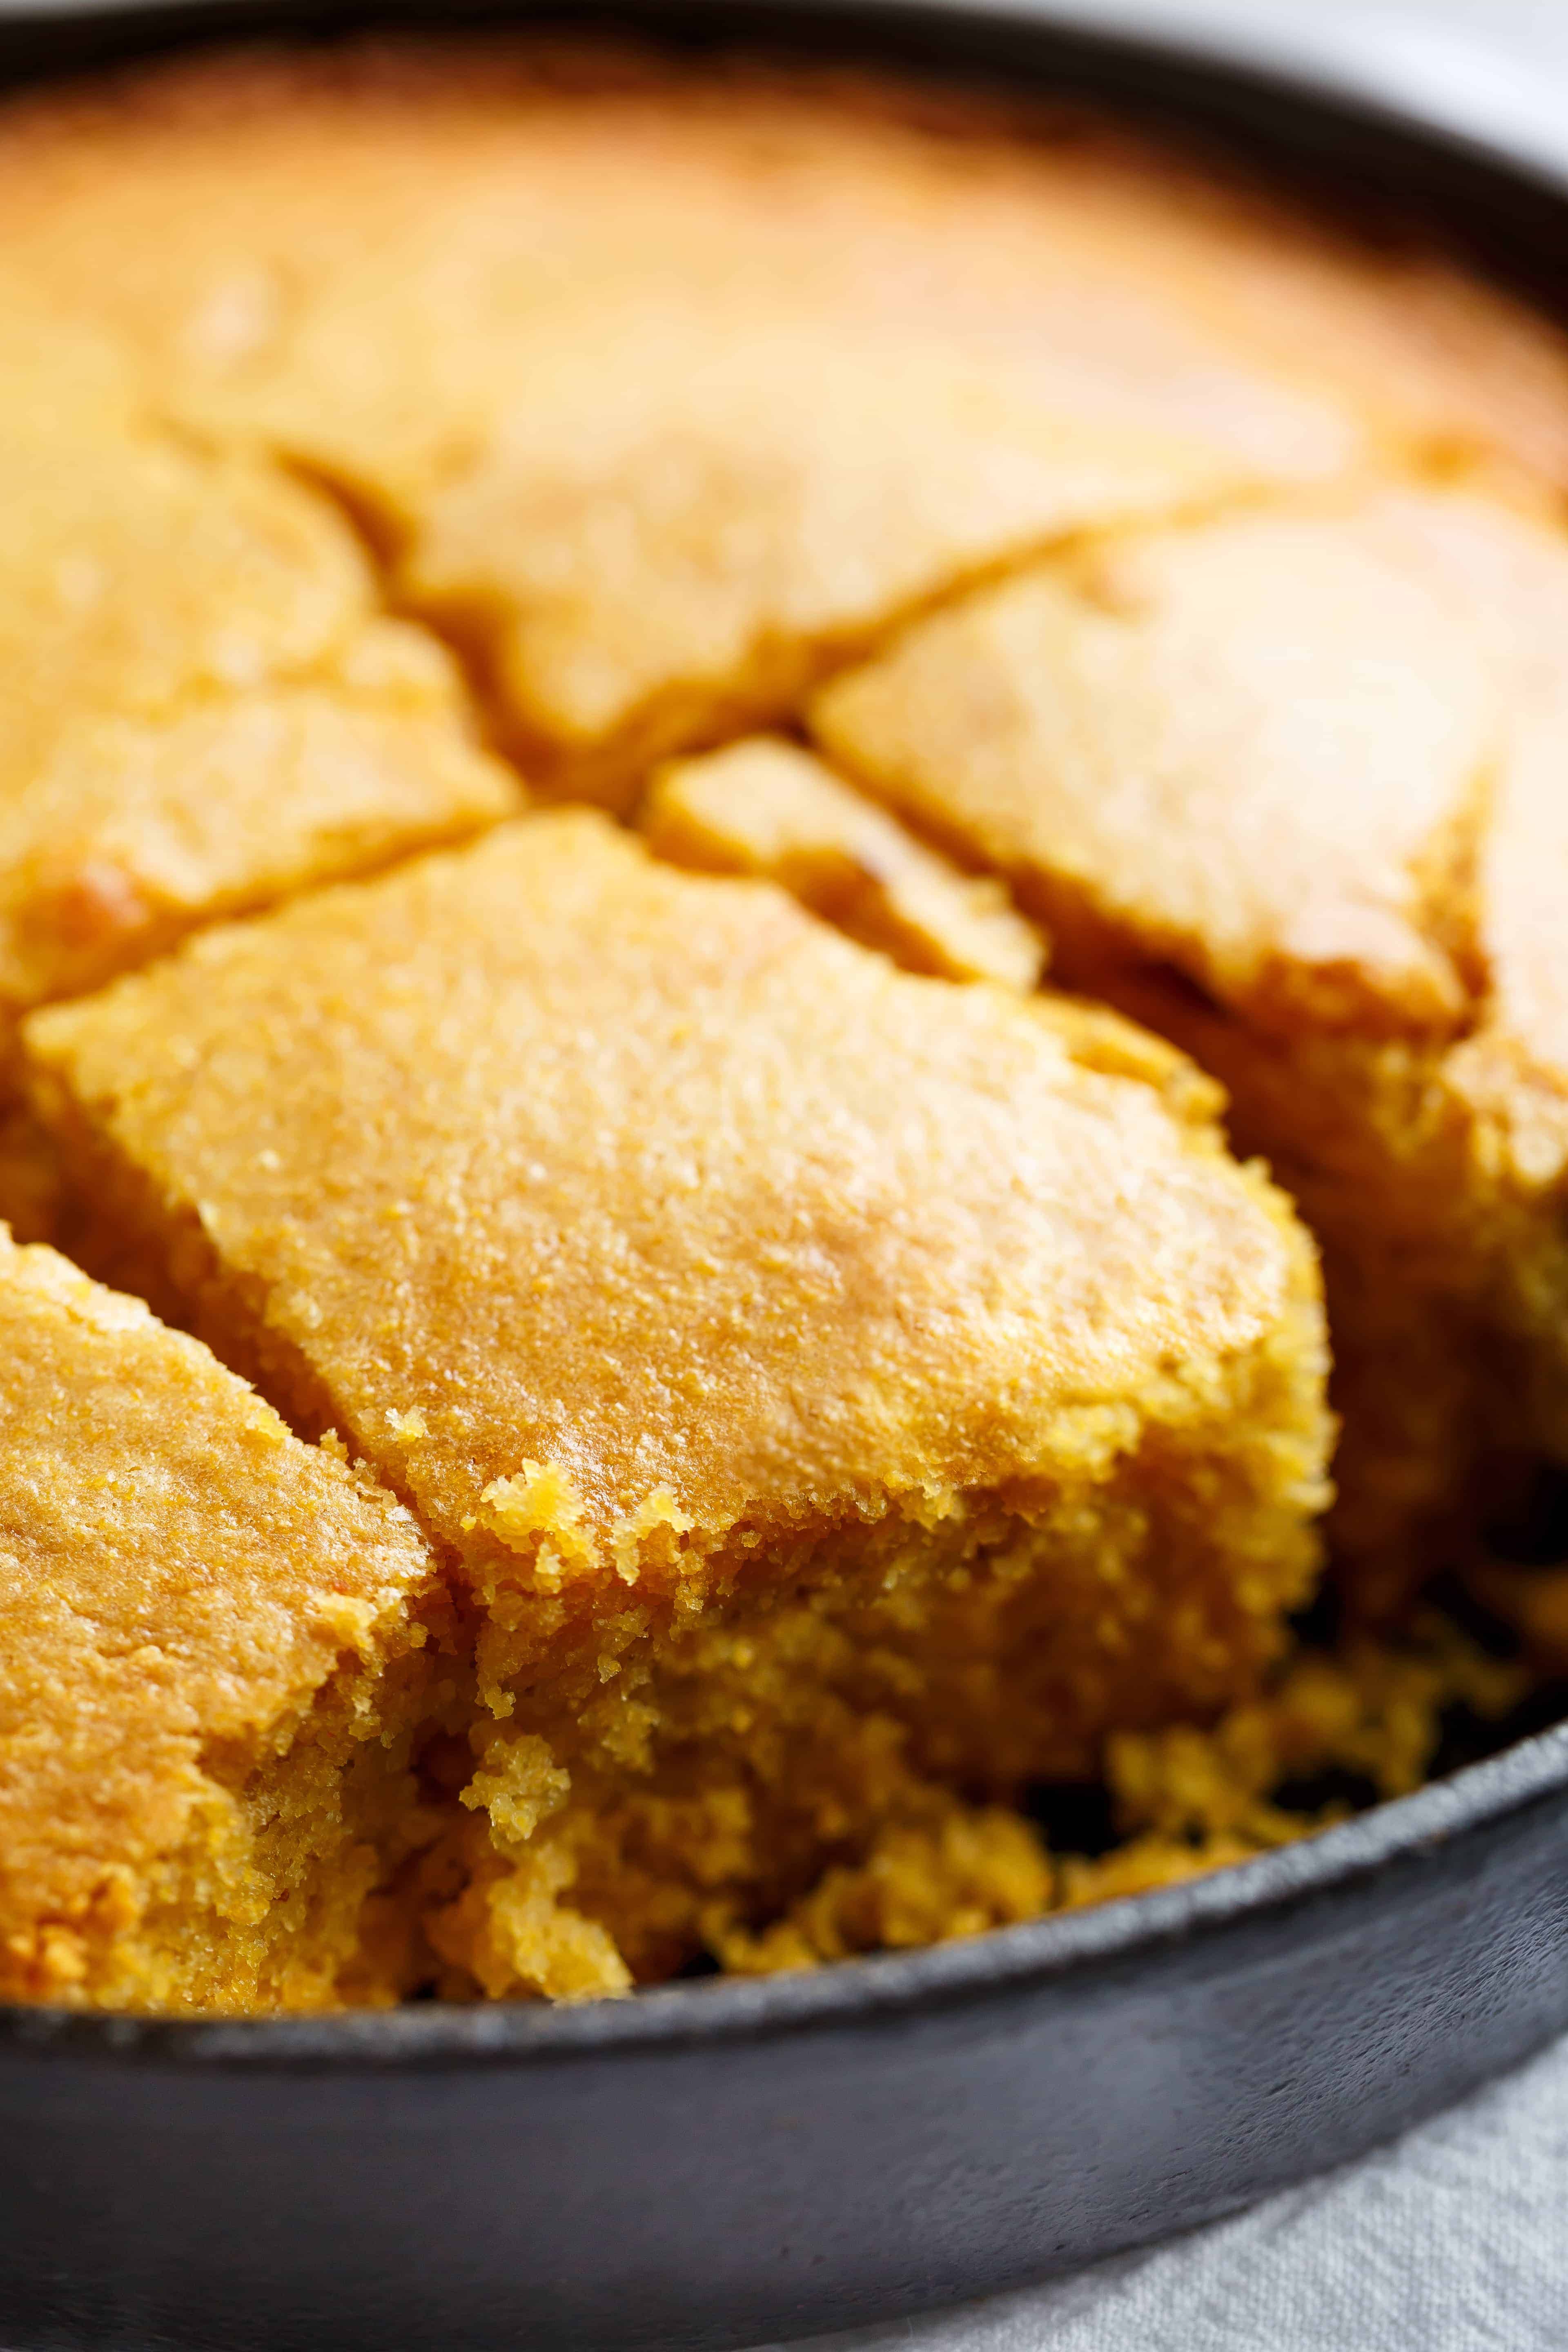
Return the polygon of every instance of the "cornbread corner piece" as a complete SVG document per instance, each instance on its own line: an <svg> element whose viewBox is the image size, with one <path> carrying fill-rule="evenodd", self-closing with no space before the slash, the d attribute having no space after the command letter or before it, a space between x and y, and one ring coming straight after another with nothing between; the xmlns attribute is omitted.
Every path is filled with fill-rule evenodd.
<svg viewBox="0 0 1568 2352"><path fill-rule="evenodd" d="M1568 541L1552 517L1458 488L1374 491L1339 513L1255 516L1107 542L1073 566L1037 572L915 629L883 659L830 687L815 711L817 738L856 779L1002 874L1053 922L1058 971L1159 1026L1225 1081L1240 1144L1267 1153L1324 1244L1343 1440L1336 1532L1369 1601L1398 1595L1485 1507L1499 1457L1568 1459L1568 961L1558 906L1567 849L1561 781L1568 748Z"/></svg>
<svg viewBox="0 0 1568 2352"><path fill-rule="evenodd" d="M83 1249L179 1311L305 1426L337 1428L418 1513L478 1606L478 1715L458 1853L432 1865L430 1942L481 1989L595 1990L603 1965L561 1926L567 1898L643 1978L801 1895L833 1862L851 1863L931 1775L1004 1793L1036 1773L1086 1769L1106 1728L1205 1708L1251 1686L1311 1576L1329 1430L1316 1260L1282 1196L1223 1150L1215 1089L1168 1047L1101 1010L911 976L835 934L770 885L679 873L592 812L557 812L195 940L148 971L26 1024L35 1096L78 1189Z"/></svg>
<svg viewBox="0 0 1568 2352"><path fill-rule="evenodd" d="M653 781L639 810L639 827L657 856L695 870L770 878L862 944L880 949L907 970L957 981L988 979L1026 992L1037 986L1048 950L1038 929L1019 915L995 880L966 877L805 751L782 740L750 739L710 755L668 765Z"/></svg>
<svg viewBox="0 0 1568 2352"><path fill-rule="evenodd" d="M18 309L0 285L0 661L9 684L0 711L0 1021L40 1002L94 985L211 916L261 903L513 813L521 798L513 779L476 747L449 657L420 631L379 616L373 583L351 533L327 503L260 462L208 457L140 423L121 378L97 344Z"/></svg>
<svg viewBox="0 0 1568 2352"><path fill-rule="evenodd" d="M177 2011L322 2007L346 1997L394 1998L361 1953L360 1912L409 1783L392 1741L418 1684L419 1602L433 1565L405 1509L327 1453L298 1442L272 1411L195 1341L159 1326L143 1305L100 1287L47 1248L16 1246L0 1226L0 1999Z"/></svg>

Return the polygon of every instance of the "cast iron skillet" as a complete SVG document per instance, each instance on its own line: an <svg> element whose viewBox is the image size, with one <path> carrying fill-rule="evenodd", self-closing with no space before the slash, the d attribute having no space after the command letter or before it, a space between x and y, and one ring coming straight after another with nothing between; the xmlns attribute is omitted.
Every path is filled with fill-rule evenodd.
<svg viewBox="0 0 1568 2352"><path fill-rule="evenodd" d="M191 2347L191 2352L710 2352L877 2319L1013 2285L1214 2216L1378 2142L1513 2063L1568 2023L1568 1726L1303 1844L1191 1885L920 1954L855 1962L810 1977L693 1983L584 2009L436 2007L310 2021L195 2024L0 2011L0 2338L9 2348ZM1024 0L973 13L934 5L620 0L613 16L686 45L744 38L1091 96L1173 115L1367 205L1394 196L1541 292L1562 281L1568 188L1356 92L1029 16ZM0 70L12 79L97 63L212 33L384 20L410 10L243 6L84 16L58 1L46 17L0 22Z"/></svg>

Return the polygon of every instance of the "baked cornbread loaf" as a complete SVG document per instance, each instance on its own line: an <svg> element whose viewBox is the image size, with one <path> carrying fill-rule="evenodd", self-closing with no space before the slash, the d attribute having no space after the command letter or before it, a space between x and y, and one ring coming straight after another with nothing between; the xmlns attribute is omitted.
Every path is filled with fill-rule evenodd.
<svg viewBox="0 0 1568 2352"><path fill-rule="evenodd" d="M1000 882L965 876L797 746L776 739L752 738L698 758L668 763L656 773L638 812L638 826L658 856L695 870L773 879L850 937L882 950L908 970L957 981L985 979L1028 992L1039 982L1047 950L1040 932L1016 911Z"/></svg>
<svg viewBox="0 0 1568 2352"><path fill-rule="evenodd" d="M1312 1254L1279 1194L1224 1155L1208 1087L1182 1060L1100 1011L908 977L829 932L770 887L680 876L587 812L503 827L479 845L205 936L151 971L26 1025L37 1098L74 1184L82 1251L174 1309L311 1430L332 1428L417 1510L479 1612L475 1784L520 1859L575 1841L586 1895L638 1969L690 1948L702 1906L798 1892L832 1818L847 1850L869 1825L857 1811L899 1760L982 1788L1086 1769L1106 1728L1215 1703L1249 1685L1307 1583L1326 1438ZM501 1990L500 1958L481 1952L473 1972ZM689 1807L686 1836L653 1824Z"/></svg>
<svg viewBox="0 0 1568 2352"><path fill-rule="evenodd" d="M758 1969L972 1931L1212 1866L1294 1832L1277 1783L1333 1769L1406 1787L1449 1700L1502 1689L1458 1651L1290 1661L1330 1495L1321 1243L1343 1435L1335 1539L1353 1591L1384 1601L1482 1511L1511 1456L1568 1458L1560 1194L1568 1155L1568 969L1560 941L1568 353L1553 329L1405 239L1358 240L1201 165L1079 120L811 73L496 42L225 57L14 101L0 117L0 1213L69 1254L4 1255L18 1481L5 1523L29 1610L0 1725L17 1766L5 1925L21 1997L183 2009L620 1991L695 1963ZM1062 1861L1018 1808L1100 1775L1130 1844Z"/></svg>
<svg viewBox="0 0 1568 2352"><path fill-rule="evenodd" d="M1384 486L1305 514L1249 513L1179 530L1110 536L1075 557L959 604L824 694L814 714L818 738L850 773L1011 881L1052 924L1058 975L1139 1013L1225 1079L1238 1142L1266 1153L1325 1244L1343 1438L1337 1534L1364 1599L1396 1591L1486 1497L1498 1454L1568 1456L1568 1283L1560 1202L1568 1154L1568 970L1559 911L1568 872L1561 802L1568 738L1568 547L1556 520L1464 492Z"/></svg>
<svg viewBox="0 0 1568 2352"><path fill-rule="evenodd" d="M427 1708L419 1610L433 1585L433 1559L405 1510L325 1451L307 1445L195 1340L160 1327L142 1304L100 1287L47 1248L18 1248L0 1234L0 1998L164 2008L317 2007L396 1990L365 1953L363 1899L395 1854L411 1811L408 1724Z"/></svg>

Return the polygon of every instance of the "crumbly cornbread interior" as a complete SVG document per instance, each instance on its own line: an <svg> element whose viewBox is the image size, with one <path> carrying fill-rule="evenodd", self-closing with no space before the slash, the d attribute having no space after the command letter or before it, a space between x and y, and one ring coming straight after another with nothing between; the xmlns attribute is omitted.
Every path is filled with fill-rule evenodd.
<svg viewBox="0 0 1568 2352"><path fill-rule="evenodd" d="M389 1985L366 1966L360 1908L401 1839L409 1798L408 1731L427 1705L420 1605L430 1598L432 1561L407 1513L371 1482L291 1435L277 1414L191 1339L163 1328L141 1303L106 1291L44 1246L19 1249L0 1231L0 1611L6 1664L0 1779L0 1994L123 2007L314 2006L357 1971L366 1997L388 1998Z"/></svg>
<svg viewBox="0 0 1568 2352"><path fill-rule="evenodd" d="M1366 243L1102 126L829 76L496 44L227 57L14 102L0 120L0 1213L58 1248L1 1251L0 1993L176 2011L621 1991L694 1965L763 1970L972 1932L1235 1861L1331 1814L1275 1798L1328 1770L1394 1794L1422 1773L1446 1709L1500 1714L1528 1681L1433 1622L1309 1654L1289 1631L1318 1573L1335 1400L1344 1421L1333 1543L1357 1607L1393 1609L1438 1541L1468 1557L1488 1481L1568 1454L1560 1192L1568 1150L1563 742L1568 352L1552 327L1411 242ZM1547 1585L1486 1571L1530 1658L1568 1654ZM1098 1860L1024 1802L1099 1782L1118 1833Z"/></svg>

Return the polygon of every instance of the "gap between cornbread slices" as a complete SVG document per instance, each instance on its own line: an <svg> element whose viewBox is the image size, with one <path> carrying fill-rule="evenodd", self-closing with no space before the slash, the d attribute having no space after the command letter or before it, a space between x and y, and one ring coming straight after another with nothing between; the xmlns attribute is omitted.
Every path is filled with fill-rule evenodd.
<svg viewBox="0 0 1568 2352"><path fill-rule="evenodd" d="M637 810L637 827L657 856L692 870L772 879L848 936L890 955L903 969L955 981L987 979L1026 992L1037 984L1049 948L1040 930L1019 914L995 879L966 877L800 747L778 739L751 738L706 756L668 763L656 773Z"/></svg>
<svg viewBox="0 0 1568 2352"><path fill-rule="evenodd" d="M1235 518L1184 532L1128 535L955 607L826 691L814 714L818 743L858 783L995 872L1053 924L1058 971L1173 1037L1225 1081L1241 1147L1264 1150L1325 1244L1338 1397L1346 1422L1336 1534L1368 1601L1396 1597L1485 1503L1489 1456L1536 1451L1568 1459L1567 1262L1562 1205L1568 1161L1568 972L1556 909L1568 869L1562 783L1568 757L1568 541L1551 515L1458 487L1447 492L1376 489L1334 512Z"/></svg>
<svg viewBox="0 0 1568 2352"><path fill-rule="evenodd" d="M486 1990L559 1986L542 1945L563 1896L610 1930L636 1974L652 1976L857 1853L894 1796L932 1771L979 1793L1088 1764L1105 1728L1215 1706L1254 1683L1310 1577L1329 1433L1315 1262L1282 1196L1224 1153L1212 1089L1171 1050L1091 1007L914 978L837 937L770 886L679 874L587 811L503 825L479 844L201 936L156 968L26 1024L36 1103L59 1142L85 1255L184 1318L308 1430L337 1429L419 1515L476 1617L480 1715L466 1753L468 1824L426 1860L431 1942Z"/></svg>
<svg viewBox="0 0 1568 2352"><path fill-rule="evenodd" d="M47 1227L47 1192L13 1101L14 1022L29 1006L85 989L158 952L195 925L470 832L517 809L518 780L479 751L450 656L425 633L380 614L373 575L332 507L258 460L207 454L142 422L111 347L35 314L0 278L0 659L8 685L0 710L0 1204L18 1224Z"/></svg>
<svg viewBox="0 0 1568 2352"><path fill-rule="evenodd" d="M82 117L68 104L14 110L0 141L0 172L22 176L10 266L121 338L161 411L226 442L271 447L336 484L390 551L399 593L439 622L486 679L525 763L569 791L624 802L648 757L779 714L822 670L899 614L1023 551L1080 529L1336 474L1363 454L1369 431L1352 404L1249 339L1214 303L1226 234L1185 203L1185 267L1150 268L1146 244L1172 215L1177 173L1109 141L1064 161L977 112L966 133L846 102L844 92L626 65L579 66L573 89L514 54L479 81L458 57L388 61L339 57L329 75L250 60L142 79L133 105Z"/></svg>
<svg viewBox="0 0 1568 2352"><path fill-rule="evenodd" d="M1374 451L1424 467L1479 455L1559 482L1568 478L1568 360L1555 331L1396 235L1345 235L1220 171L1087 121L835 76L683 67L627 52L493 44L483 52L376 47L314 57L223 58L143 72L102 96L55 93L12 107L0 128L10 269L59 310L112 331L160 412L229 444L269 447L331 481L372 525L398 585L453 634L521 750L563 790L623 800L650 756L775 718L820 672L911 608L1065 533L1352 473Z"/></svg>
<svg viewBox="0 0 1568 2352"><path fill-rule="evenodd" d="M363 1942L365 1896L395 1869L416 1818L417 1789L408 1768L412 1724L434 1706L439 1663L424 1620L439 1602L431 1556L403 1507L326 1452L300 1444L274 1412L193 1339L161 1327L142 1303L101 1288L48 1249L16 1247L0 1225L0 1998L169 2011L293 2009L396 1999L405 1985Z"/></svg>

